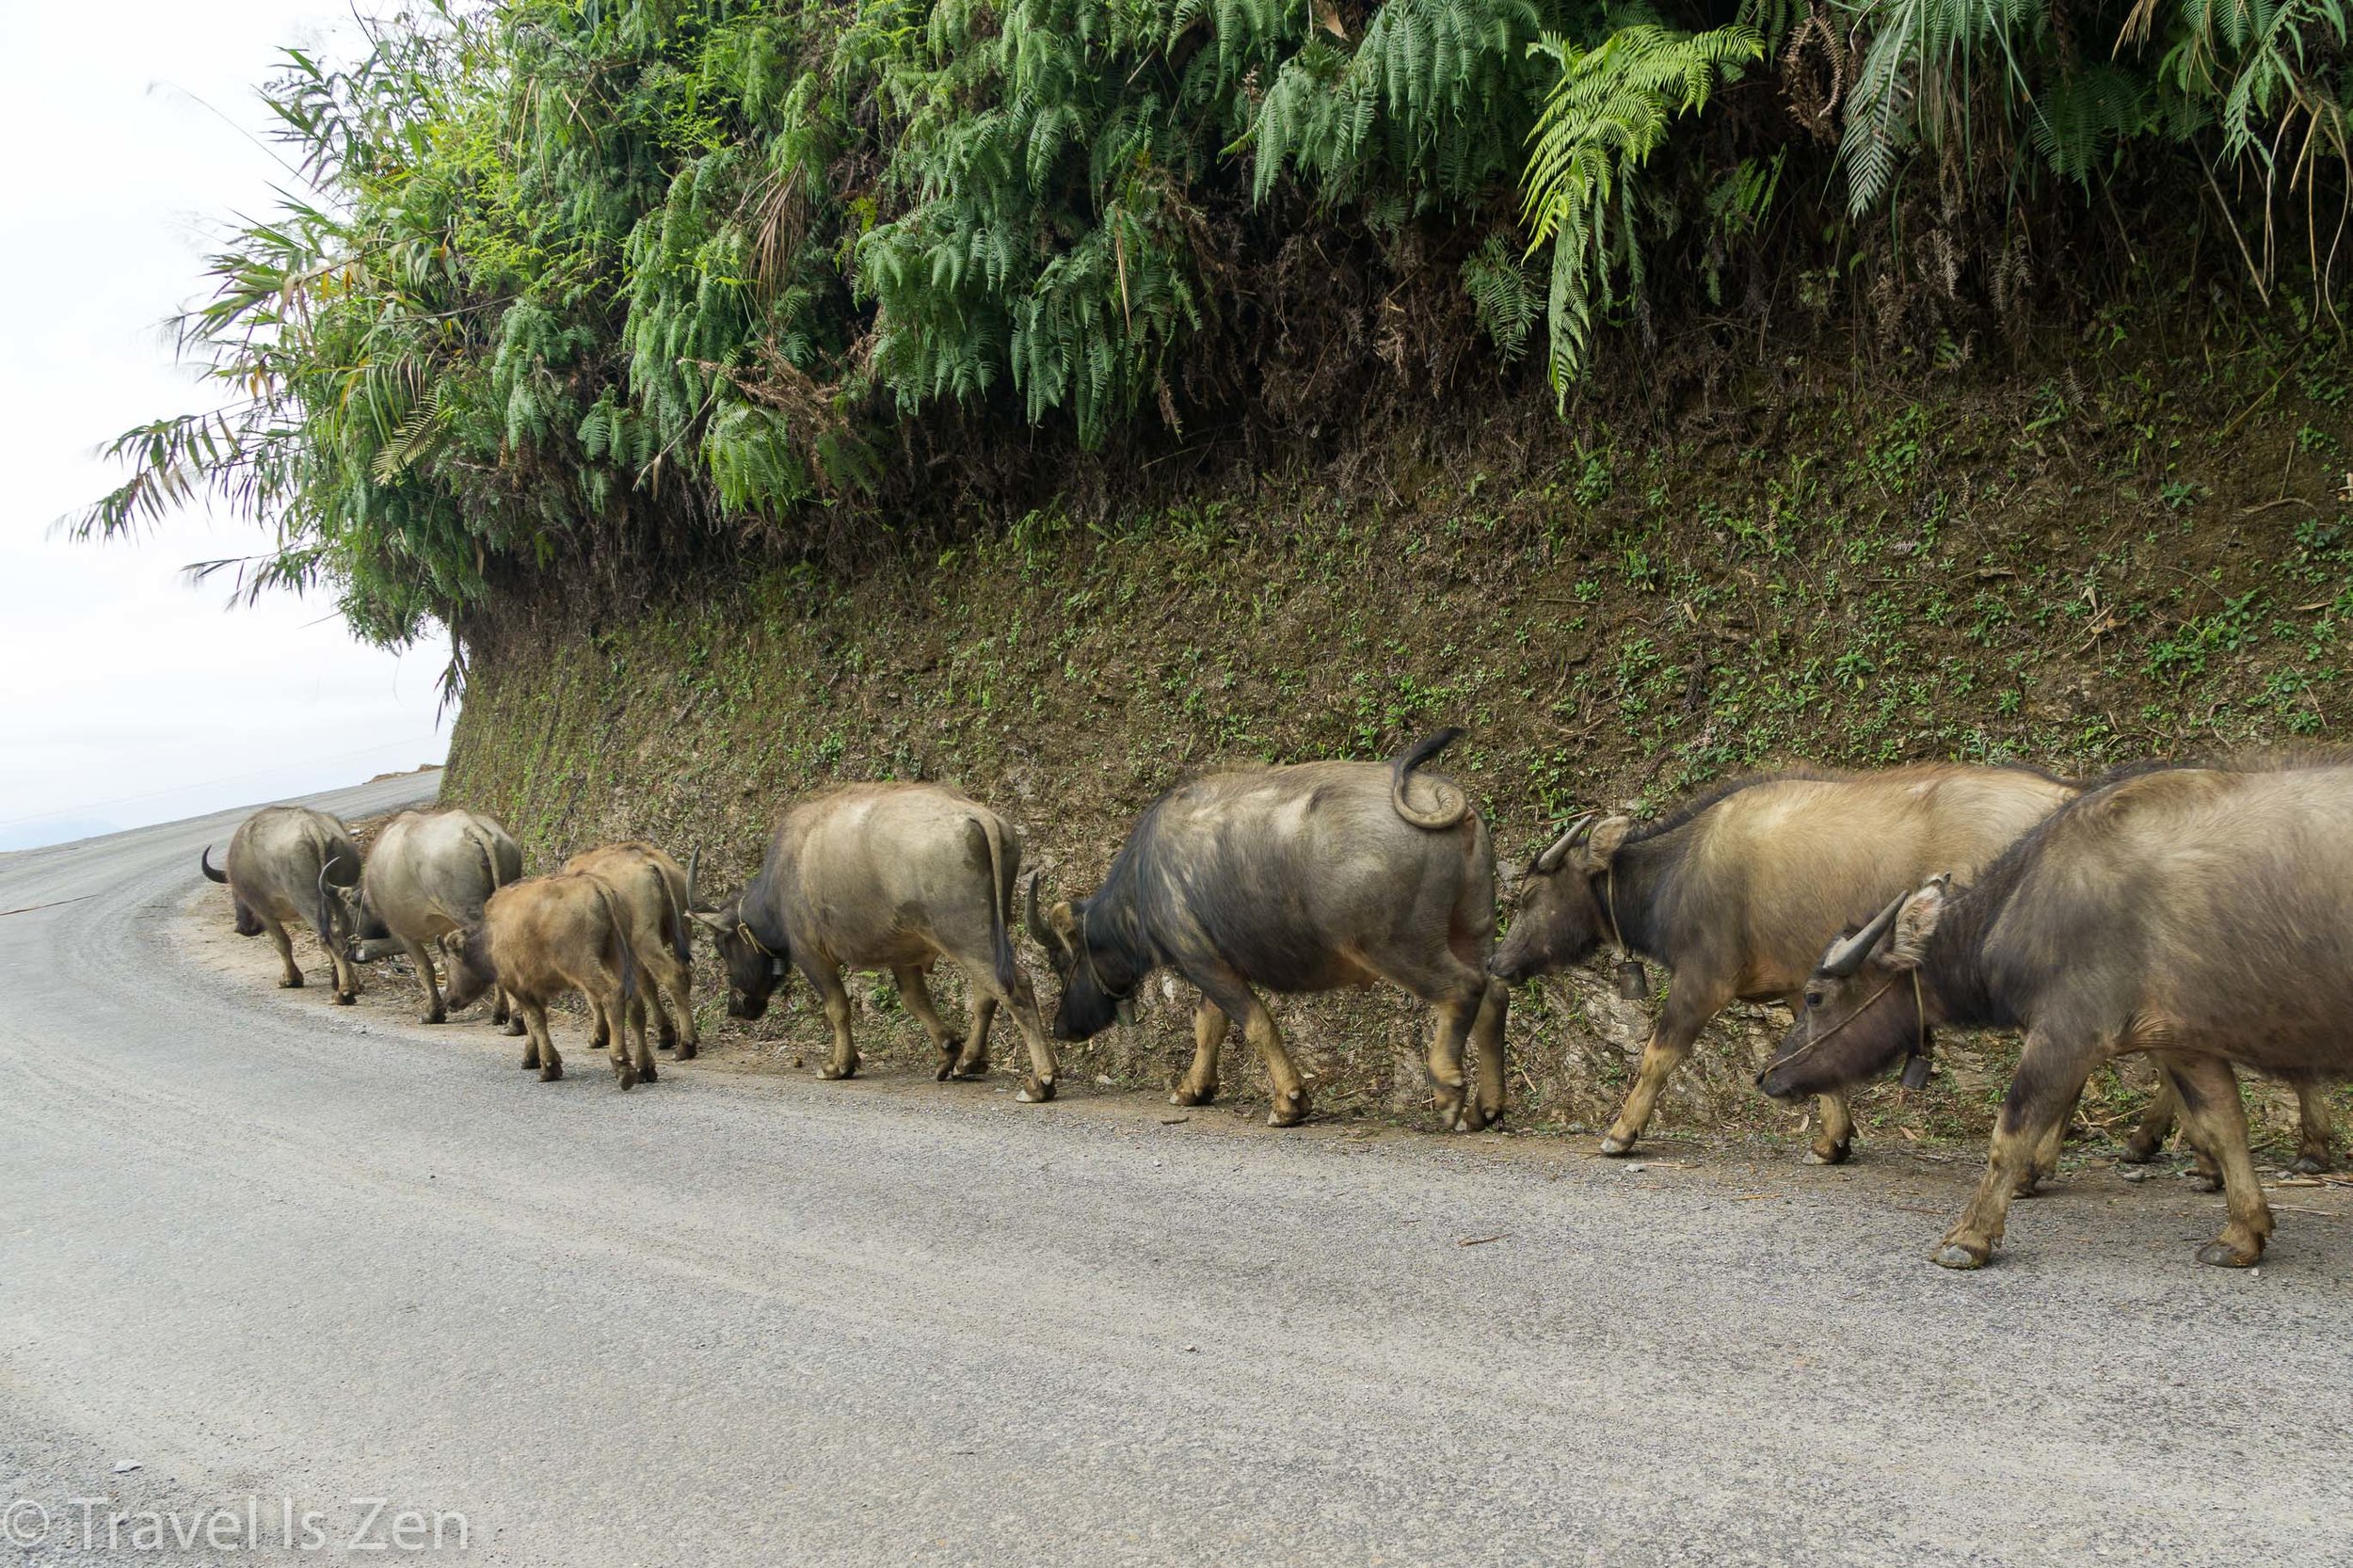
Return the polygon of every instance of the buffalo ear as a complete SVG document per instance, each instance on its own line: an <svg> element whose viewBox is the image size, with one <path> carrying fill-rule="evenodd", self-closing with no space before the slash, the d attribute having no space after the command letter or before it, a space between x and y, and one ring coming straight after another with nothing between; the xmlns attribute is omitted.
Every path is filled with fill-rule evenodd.
<svg viewBox="0 0 2353 1568"><path fill-rule="evenodd" d="M1590 871L1596 873L1607 869L1630 834L1635 824L1632 817L1621 814L1606 818L1594 824L1586 841L1585 849Z"/></svg>
<svg viewBox="0 0 2353 1568"><path fill-rule="evenodd" d="M1897 914L1888 951L1890 964L1900 969L1916 968L1924 957L1927 946L1944 913L1949 876L1938 875L1908 898Z"/></svg>
<svg viewBox="0 0 2353 1568"><path fill-rule="evenodd" d="M689 918L716 934L725 935L731 933L734 929L735 922L723 918L719 913L690 908L687 912Z"/></svg>
<svg viewBox="0 0 2353 1568"><path fill-rule="evenodd" d="M1046 917L1048 926L1066 949L1076 951L1079 936L1078 922L1071 903L1065 900L1057 902L1047 910Z"/></svg>

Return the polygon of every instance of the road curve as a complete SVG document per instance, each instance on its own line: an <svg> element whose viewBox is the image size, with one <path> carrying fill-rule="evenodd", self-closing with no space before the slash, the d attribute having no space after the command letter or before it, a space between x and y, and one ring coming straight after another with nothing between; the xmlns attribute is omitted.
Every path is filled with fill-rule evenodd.
<svg viewBox="0 0 2353 1568"><path fill-rule="evenodd" d="M232 814L0 858L0 1563L104 1560L108 1515L168 1522L227 1505L233 1550L156 1544L141 1562L311 1560L388 1534L400 1510L439 1516L454 1560L524 1564L1329 1562L1887 1563L2329 1562L2353 1557L2353 1237L2341 1203L2284 1213L2271 1260L2253 1276L2191 1262L2220 1206L2170 1177L2133 1189L2095 1171L2021 1208L1995 1268L1959 1277L1924 1261L1964 1175L1884 1155L1833 1173L1740 1161L1626 1167L1550 1140L1401 1136L1342 1126L1275 1135L1124 1097L1016 1108L1002 1085L851 1084L688 1070L623 1096L584 1046L560 1085L515 1070L513 1045L473 1025L427 1030L176 962L162 937ZM354 816L412 798L414 777L328 797ZM315 1513L321 1553L280 1549L285 1507Z"/></svg>

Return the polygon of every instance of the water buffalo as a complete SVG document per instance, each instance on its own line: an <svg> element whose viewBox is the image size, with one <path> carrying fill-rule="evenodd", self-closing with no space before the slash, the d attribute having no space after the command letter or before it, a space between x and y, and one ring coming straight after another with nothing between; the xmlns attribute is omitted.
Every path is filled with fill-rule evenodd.
<svg viewBox="0 0 2353 1568"><path fill-rule="evenodd" d="M2110 783L2059 810L1958 893L1939 878L1896 898L1858 933L1830 944L1805 991L1803 1010L1758 1083L1784 1098L1860 1082L1921 1049L1938 1023L2023 1029L2025 1048L1993 1129L1986 1176L1933 1257L1952 1269L1981 1266L2002 1236L2011 1194L2055 1156L2071 1109L2093 1068L2124 1053L2152 1053L2179 1098L2191 1141L2219 1167L2229 1224L2198 1256L2203 1263L2244 1267L2259 1260L2272 1224L2252 1163L2233 1064L2300 1082L2353 1074L2353 1048L2345 1030L2353 997L2353 766L2317 764L2256 770L2169 769Z"/></svg>
<svg viewBox="0 0 2353 1568"><path fill-rule="evenodd" d="M1673 973L1625 1103L1600 1144L1604 1155L1626 1155L1645 1128L1661 1090L1708 1021L1734 1000L1785 1000L1793 1006L1824 944L1936 871L1970 874L2076 793L2079 787L2025 768L1926 764L1862 775L1790 774L1738 781L1706 793L1647 827L1625 816L1582 816L1536 857L1524 875L1518 909L1492 968L1513 983L1565 968L1610 943L1621 954L1622 991L1634 1000L1649 993L1632 952L1658 959ZM1824 1093L1809 1162L1839 1163L1849 1156L1854 1124L1842 1094Z"/></svg>
<svg viewBox="0 0 2353 1568"><path fill-rule="evenodd" d="M520 880L503 887L488 900L480 920L467 927L448 952L448 1005L467 1007L493 985L503 987L523 1017L528 1037L521 1066L538 1068L543 1080L560 1080L563 1066L547 1027L547 1006L566 991L579 991L588 1002L596 1038L607 1044L619 1087L658 1080L655 1060L647 1044L641 1011L632 1020L629 1004L637 997L636 962L628 938L629 918L600 878L578 872L560 872Z"/></svg>
<svg viewBox="0 0 2353 1568"><path fill-rule="evenodd" d="M687 916L696 900L694 870L682 871L673 857L649 843L634 840L600 846L570 857L562 870L596 876L604 883L625 918L632 952L658 993L653 1004L661 1048L675 1051L679 1060L691 1060L698 1050L699 1038L692 1005L692 954ZM631 1001L634 1023L642 1032L647 1000L642 995Z"/></svg>
<svg viewBox="0 0 2353 1568"><path fill-rule="evenodd" d="M1385 764L1327 761L1209 774L1178 785L1145 809L1095 895L1039 910L1036 883L1030 888L1029 929L1050 957L1063 987L1054 1028L1058 1038L1079 1041L1101 1032L1156 968L1174 968L1197 988L1194 1061L1170 1096L1176 1105L1209 1104L1218 1090L1217 1052L1233 1021L1264 1056L1273 1089L1270 1126L1294 1126L1308 1114L1308 1094L1256 987L1294 994L1390 982L1437 1009L1428 1067L1442 1120L1458 1130L1478 1129L1500 1116L1504 1095L1502 1038L1507 991L1484 971L1494 935L1495 868L1489 832L1458 786L1441 776L1415 772L1460 734L1450 728L1430 736ZM1477 1058L1476 1090L1463 1075L1465 1040Z"/></svg>
<svg viewBox="0 0 2353 1568"><path fill-rule="evenodd" d="M1032 1067L1016 1097L1028 1103L1052 1099L1059 1064L1041 1025L1032 986L1016 960L1007 929L1022 843L1011 824L953 789L922 782L854 784L793 807L774 834L761 868L734 902L716 911L696 911L694 918L710 927L728 972L730 1016L761 1017L788 962L798 968L823 1000L835 1040L823 1078L851 1078L858 1065L841 968L889 968L904 1002L941 1054L938 1079L979 1077L987 1071L987 1030L1000 1004L1009 1007L1028 1047ZM970 990L970 1024L961 1043L952 1036L934 1007L922 976L942 957L961 970Z"/></svg>
<svg viewBox="0 0 2353 1568"><path fill-rule="evenodd" d="M287 923L298 920L311 923L334 969L336 1003L347 1005L357 1000L359 979L339 941L348 916L335 890L358 884L362 857L344 824L330 815L296 805L264 808L248 818L233 834L222 870L211 864L208 844L199 857L205 877L229 887L234 905L234 928L241 936L268 933L284 965L280 986L299 989L305 981L294 959Z"/></svg>
<svg viewBox="0 0 2353 1568"><path fill-rule="evenodd" d="M488 897L521 875L521 851L504 828L489 816L458 808L402 813L384 825L372 847L360 879L352 957L364 963L396 951L408 953L427 994L424 1024L440 1024L446 1019L445 1001L436 979L430 946L479 921ZM509 1014L504 990L494 992L493 1023L508 1024ZM513 1020L512 1030L521 1032L520 1020Z"/></svg>

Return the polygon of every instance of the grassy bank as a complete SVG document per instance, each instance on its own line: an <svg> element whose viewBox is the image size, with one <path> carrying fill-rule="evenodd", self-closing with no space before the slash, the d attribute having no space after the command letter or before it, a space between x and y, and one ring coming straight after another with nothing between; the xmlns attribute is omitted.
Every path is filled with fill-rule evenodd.
<svg viewBox="0 0 2353 1568"><path fill-rule="evenodd" d="M732 886L755 867L769 825L787 801L840 779L910 776L952 781L1018 821L1051 887L1091 888L1138 809L1183 773L1218 761L1383 756L1431 725L1468 727L1446 766L1474 792L1508 857L1524 856L1546 823L1580 805L1655 809L1712 778L1799 760L1862 767L1917 758L2016 759L2075 774L2140 757L2334 742L2352 717L2353 502L2346 499L2353 373L2338 351L2269 343L2166 357L2105 332L2052 373L1980 382L1928 374L1875 384L1826 364L1762 369L1721 405L1641 435L1515 414L1460 440L1420 440L1095 523L1053 508L990 522L952 545L909 541L847 574L803 567L713 589L651 591L635 619L592 628L515 615L475 635L446 792L503 815L536 859L631 833L704 851L707 878ZM1583 980L1541 985L1516 1002L1511 1038L1515 1119L1564 1128L1607 1118L1645 1019ZM1408 1113L1421 1105L1421 1011L1382 993L1286 1001L1279 1012L1326 1112ZM1659 1128L1786 1135L1796 1121L1747 1087L1766 1034L1758 1014L1721 1024L1664 1105ZM1961 1135L1983 1126L2007 1077L2004 1041L1955 1040L1924 1095L1877 1090L1859 1107L1866 1137ZM1188 999L1155 988L1138 1026L1070 1053L1072 1080L1165 1082L1189 1050ZM824 1026L803 1000L749 1032L786 1058L814 1048ZM913 1059L922 1042L877 984L865 1048ZM2099 1081L2086 1113L2100 1122L2131 1112L2134 1083ZM1227 1093L1264 1096L1258 1064L1230 1050Z"/></svg>

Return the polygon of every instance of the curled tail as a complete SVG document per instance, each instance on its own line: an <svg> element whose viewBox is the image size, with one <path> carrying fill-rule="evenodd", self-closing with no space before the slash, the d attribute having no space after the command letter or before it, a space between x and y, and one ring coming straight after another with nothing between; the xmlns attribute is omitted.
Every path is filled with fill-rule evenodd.
<svg viewBox="0 0 2353 1568"><path fill-rule="evenodd" d="M1452 828L1471 813L1467 795L1457 786L1444 779L1421 780L1436 800L1436 809L1428 809L1416 806L1411 799L1414 771L1439 754L1464 732L1460 728L1450 727L1434 731L1392 760L1391 803L1399 817L1419 828L1435 831Z"/></svg>
<svg viewBox="0 0 2353 1568"><path fill-rule="evenodd" d="M976 816L968 820L968 829L980 837L980 853L988 870L990 882L989 909L992 966L996 981L1008 996L1014 994L1017 974L1016 962L1009 933L1014 884L1018 874L1019 846L1002 844L1003 824L992 817Z"/></svg>

